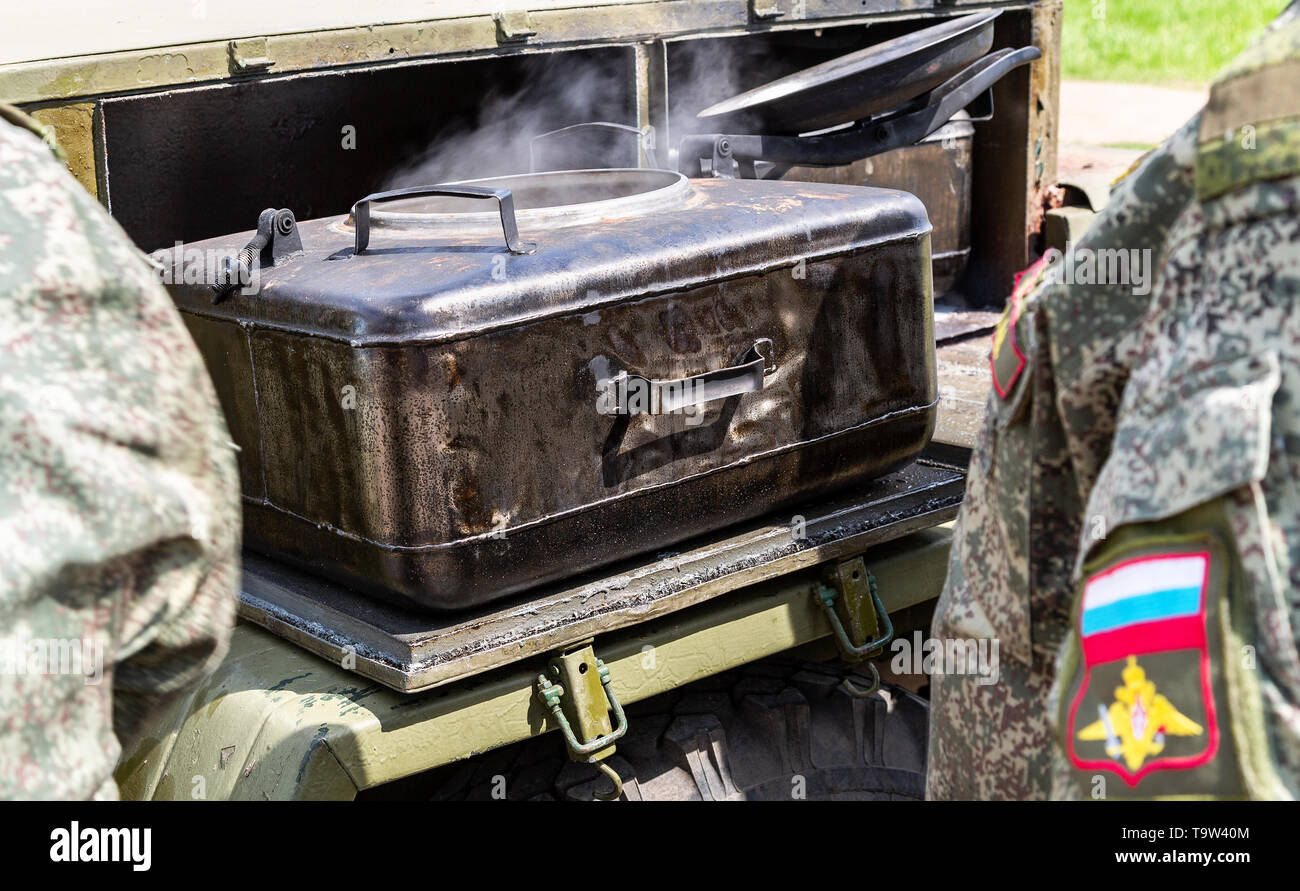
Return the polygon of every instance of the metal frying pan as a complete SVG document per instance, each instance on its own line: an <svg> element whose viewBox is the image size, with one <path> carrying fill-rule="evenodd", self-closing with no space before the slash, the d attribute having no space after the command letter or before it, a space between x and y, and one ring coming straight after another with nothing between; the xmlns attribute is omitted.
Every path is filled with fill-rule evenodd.
<svg viewBox="0 0 1300 891"><path fill-rule="evenodd" d="M859 120L896 107L927 92L988 51L993 42L993 22L1001 11L995 10L952 18L935 25L831 60L768 83L705 109L697 115L712 127L778 134L804 133Z"/></svg>

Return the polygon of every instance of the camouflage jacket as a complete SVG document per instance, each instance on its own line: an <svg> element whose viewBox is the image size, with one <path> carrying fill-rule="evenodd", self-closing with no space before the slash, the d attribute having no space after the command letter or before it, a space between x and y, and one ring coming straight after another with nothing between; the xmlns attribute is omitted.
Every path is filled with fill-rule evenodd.
<svg viewBox="0 0 1300 891"><path fill-rule="evenodd" d="M189 688L224 651L232 620L238 573L239 507L233 448L196 348L150 266L98 203L79 186L34 133L13 124L22 117L7 108L0 121L0 440L0 774L0 798L116 798L112 774L123 738L137 732L151 711Z"/></svg>
<svg viewBox="0 0 1300 891"><path fill-rule="evenodd" d="M992 690L954 675L934 679L929 794L933 797L1295 796L1300 778L1300 674L1294 628L1300 617L1300 504L1294 486L1300 459L1300 163L1300 20L1287 15L1218 78L1206 109L1142 162L1118 187L1083 239L1011 301L993 344L993 386L933 630L936 637L995 637L1013 660Z"/></svg>

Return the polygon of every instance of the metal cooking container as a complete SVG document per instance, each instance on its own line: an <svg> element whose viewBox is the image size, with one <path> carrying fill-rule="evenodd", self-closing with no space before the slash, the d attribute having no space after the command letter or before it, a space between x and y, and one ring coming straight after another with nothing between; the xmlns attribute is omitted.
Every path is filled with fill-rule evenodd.
<svg viewBox="0 0 1300 891"><path fill-rule="evenodd" d="M931 242L934 292L937 298L950 292L961 280L970 255L974 127L965 111L918 143L848 164L834 167L791 167L780 179L878 186L910 192L923 202L932 223Z"/></svg>
<svg viewBox="0 0 1300 891"><path fill-rule="evenodd" d="M170 287L209 366L240 452L247 544L386 598L433 608L468 607L778 509L890 470L914 457L931 435L936 404L928 221L920 203L906 192L822 184L688 179L664 170L601 170L525 175L470 184L504 200L419 196L358 202L353 215L303 222L297 228L304 252L274 261L264 253L259 289L214 303L206 285L178 284ZM246 245L250 232L184 246L231 256ZM184 282L185 257L173 254L173 281ZM502 240L517 225L512 252Z"/></svg>
<svg viewBox="0 0 1300 891"><path fill-rule="evenodd" d="M738 128L771 133L804 133L859 120L893 109L936 87L990 50L994 35L994 22L1001 10L989 10L951 18L937 24L828 61L765 84L702 110L697 116L714 128L725 130Z"/></svg>

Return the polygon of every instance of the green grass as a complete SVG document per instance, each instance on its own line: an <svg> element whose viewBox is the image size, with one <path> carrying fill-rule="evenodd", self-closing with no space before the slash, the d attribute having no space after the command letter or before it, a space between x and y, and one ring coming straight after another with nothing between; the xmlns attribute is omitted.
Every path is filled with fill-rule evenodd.
<svg viewBox="0 0 1300 891"><path fill-rule="evenodd" d="M1209 83L1215 73L1246 47L1285 6L1287 0L1064 0L1061 76L1070 79L1202 87Z"/></svg>

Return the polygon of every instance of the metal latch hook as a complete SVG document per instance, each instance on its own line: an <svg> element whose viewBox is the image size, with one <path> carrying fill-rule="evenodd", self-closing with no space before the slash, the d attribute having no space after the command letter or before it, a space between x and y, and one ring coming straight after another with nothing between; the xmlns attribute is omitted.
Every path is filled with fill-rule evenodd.
<svg viewBox="0 0 1300 891"><path fill-rule="evenodd" d="M881 683L880 673L873 662L867 662L866 666L870 671L873 679L870 687L864 689L860 687L849 677L844 677L841 682L840 689L854 699L869 699L880 689Z"/></svg>
<svg viewBox="0 0 1300 891"><path fill-rule="evenodd" d="M595 792L594 797L600 800L615 800L622 794L622 779L603 760L614 753L616 742L625 735L628 725L626 715L612 687L611 673L603 661L595 657L592 647L588 644L567 651L551 660L548 670L550 677L545 673L537 675L537 695L555 721L563 736L571 760L592 764L613 781L613 792ZM609 718L611 711L614 719L612 727Z"/></svg>
<svg viewBox="0 0 1300 891"><path fill-rule="evenodd" d="M866 569L860 557L837 567L842 585L854 585L854 590L849 592L854 595L845 606L862 614L872 608L875 615L864 615L856 624L879 630L876 635L862 643L856 643L846 630L835 605L841 593L837 589L820 582L814 592L815 598L824 610L842 655L849 661L862 661L881 648L893 638L894 630L890 618L879 596L876 578ZM861 592L856 590L865 575L869 604L862 601Z"/></svg>

